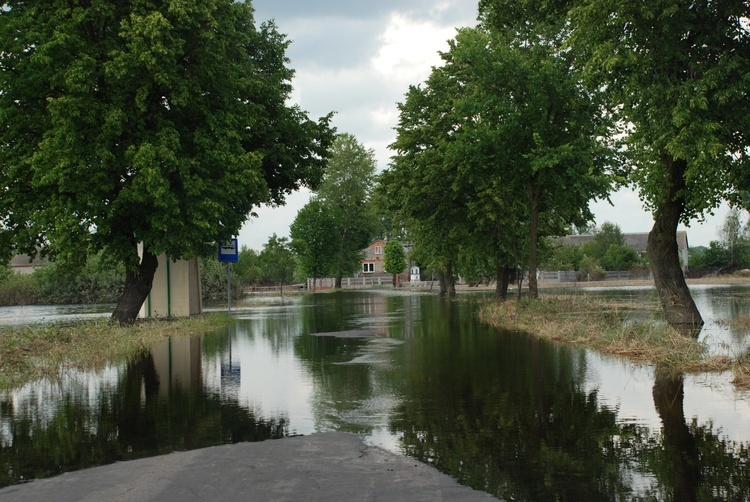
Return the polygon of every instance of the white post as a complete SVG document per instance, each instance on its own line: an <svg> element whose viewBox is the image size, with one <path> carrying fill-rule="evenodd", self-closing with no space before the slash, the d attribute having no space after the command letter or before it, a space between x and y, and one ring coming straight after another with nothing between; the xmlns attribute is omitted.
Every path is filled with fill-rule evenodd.
<svg viewBox="0 0 750 502"><path fill-rule="evenodd" d="M231 263L227 261L227 280L228 302L228 315L231 315Z"/></svg>

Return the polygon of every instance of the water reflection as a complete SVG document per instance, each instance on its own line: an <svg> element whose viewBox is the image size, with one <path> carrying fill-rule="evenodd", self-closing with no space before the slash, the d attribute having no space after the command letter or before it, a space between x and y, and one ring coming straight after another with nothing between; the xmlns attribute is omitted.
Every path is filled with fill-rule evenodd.
<svg viewBox="0 0 750 502"><path fill-rule="evenodd" d="M113 311L114 305L106 304L95 304L91 305L41 305L13 306L0 306L0 326L7 325L19 326L47 322L70 322L79 320L109 317Z"/></svg>
<svg viewBox="0 0 750 502"><path fill-rule="evenodd" d="M672 500L743 499L750 490L750 403L730 386L727 376L674 376L643 365L542 341L523 333L499 333L476 322L474 311L482 297L473 294L452 302L429 295L407 295L385 291L315 295L283 304L242 311L232 329L191 339L173 340L136 359L97 374L70 373L58 383L36 382L0 399L0 484L5 485L80 467L201 446L333 430L359 433L371 442L427 462L469 485L506 499L523 500ZM747 312L748 290L719 291L715 299L709 289L699 292L699 308L710 307L714 321L724 312ZM380 335L369 340L309 336L313 333L371 329ZM706 325L710 337L739 340L746 335L728 334L725 321ZM736 307L721 308L733 298L741 298ZM651 294L646 290L617 293L632 295Z"/></svg>

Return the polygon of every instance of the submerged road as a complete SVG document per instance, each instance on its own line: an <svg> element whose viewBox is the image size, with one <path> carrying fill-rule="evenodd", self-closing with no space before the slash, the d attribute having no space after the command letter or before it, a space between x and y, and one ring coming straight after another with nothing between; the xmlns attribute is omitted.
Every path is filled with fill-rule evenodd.
<svg viewBox="0 0 750 502"><path fill-rule="evenodd" d="M0 500L4 501L181 501L317 501L460 501L464 502L496 500L490 495L458 484L455 480L433 468L410 458L394 454L377 447L366 445L357 435L342 433L322 433L255 443L242 443L174 453L77 471L0 489Z"/></svg>

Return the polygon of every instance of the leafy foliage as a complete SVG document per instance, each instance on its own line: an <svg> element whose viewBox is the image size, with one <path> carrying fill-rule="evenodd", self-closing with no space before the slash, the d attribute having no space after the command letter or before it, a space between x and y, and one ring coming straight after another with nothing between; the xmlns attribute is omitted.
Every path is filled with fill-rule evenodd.
<svg viewBox="0 0 750 502"><path fill-rule="evenodd" d="M315 122L297 107L288 105L293 71L285 66L287 42L272 23L255 27L251 3L228 0L189 0L178 2L83 2L76 0L68 3L8 1L0 13L0 89L0 186L4 186L0 204L0 250L33 253L39 248L72 264L85 262L86 251L103 251L126 266L131 285L139 280L137 242L144 243L144 257L163 253L174 259L212 254L214 243L234 236L253 209L263 203L282 204L287 194L305 184L318 183L333 134L328 124L330 116ZM143 274L154 273L142 265ZM147 286L137 294L145 297Z"/></svg>
<svg viewBox="0 0 750 502"><path fill-rule="evenodd" d="M321 202L317 197L313 197L298 213L290 228L291 246L298 258L298 264L305 277L320 278L327 276L334 267L334 255L331 251L340 248L339 241L341 237L337 231L335 217L329 207Z"/></svg>
<svg viewBox="0 0 750 502"><path fill-rule="evenodd" d="M611 244L603 256L601 263L605 270L628 270L639 262L639 257L635 250L626 245Z"/></svg>
<svg viewBox="0 0 750 502"><path fill-rule="evenodd" d="M237 274L240 281L244 284L258 284L264 282L263 274L258 253L254 250L243 246L238 256L238 261L233 267Z"/></svg>
<svg viewBox="0 0 750 502"><path fill-rule="evenodd" d="M16 274L11 272L3 278L0 276L0 305L49 304L76 304L115 303L122 292L124 273L123 265L111 263L100 254L89 257L83 267L72 267L61 261L51 263L43 267L37 268L32 274Z"/></svg>
<svg viewBox="0 0 750 502"><path fill-rule="evenodd" d="M39 302L38 288L33 276L29 274L15 274L11 273L0 281L0 306L25 305L35 304Z"/></svg>
<svg viewBox="0 0 750 502"><path fill-rule="evenodd" d="M617 271L630 270L638 266L643 266L646 257L639 256L637 252L625 243L625 239L618 225L605 221L599 228L593 227L593 239L581 246L569 245L553 245L549 254L545 257L544 266L549 270L574 270L579 272L579 277L589 279L602 277L604 271Z"/></svg>
<svg viewBox="0 0 750 502"><path fill-rule="evenodd" d="M200 264L201 290L203 300L226 300L228 295L228 286L231 286L231 297L236 300L242 296L242 282L234 264L230 264L219 261L217 257L213 256L211 257L200 257ZM232 274L228 281L227 274Z"/></svg>
<svg viewBox="0 0 750 502"><path fill-rule="evenodd" d="M670 0L637 5L628 0L576 0L568 2L525 0L519 6L512 0L480 0L480 16L498 29L519 33L548 30L564 43L578 68L582 68L590 91L605 91L607 113L622 126L623 175L638 188L641 198L654 215L654 226L649 237L649 253L656 287L667 322L674 326L699 327L703 322L681 273L675 234L679 223L701 217L726 199L737 202L748 187L747 173L750 169L750 118L746 112L750 99L747 89L750 84L750 2L701 0L693 2Z"/></svg>
<svg viewBox="0 0 750 502"><path fill-rule="evenodd" d="M336 227L335 232L340 235L335 240L337 247L331 247L329 251L333 256L332 268L329 273L339 279L344 276L353 274L360 268L363 249L368 245L378 230L370 197L376 165L374 151L361 145L353 135L344 133L337 136L331 149L330 158L321 184L316 193L321 203L325 205L332 216Z"/></svg>
<svg viewBox="0 0 750 502"><path fill-rule="evenodd" d="M711 241L708 248L693 252L689 257L691 270L709 270L716 271L721 270L728 271L734 269L750 268L750 220L743 225L740 210L734 209L728 215L720 230L721 241Z"/></svg>
<svg viewBox="0 0 750 502"><path fill-rule="evenodd" d="M400 274L407 268L404 249L400 242L396 240L390 240L386 243L384 251L385 255L384 260L384 268L385 272L395 275Z"/></svg>
<svg viewBox="0 0 750 502"><path fill-rule="evenodd" d="M69 267L65 262L54 262L42 268L37 269L32 275L36 284L40 303L49 304L78 304L101 303L115 303L122 293L124 281L124 268L122 264L113 264L106 260L100 254L89 258L83 268Z"/></svg>
<svg viewBox="0 0 750 502"><path fill-rule="evenodd" d="M441 55L446 64L434 69L423 87L412 86L401 105L397 139L391 147L397 152L390 167L379 178L379 189L384 193L379 197L397 217L420 254L429 257L428 262L446 270L452 263L466 263L463 269L485 268L488 260L498 270L530 264L534 278L539 235L560 235L567 225L580 225L591 219L587 201L606 194L610 183L604 174L609 156L608 147L599 141L607 122L598 118L596 93L584 92L569 58L554 40L543 38L519 40L488 28L460 29L448 52Z"/></svg>
<svg viewBox="0 0 750 502"><path fill-rule="evenodd" d="M296 261L288 239L284 237L279 238L274 233L265 245L258 258L263 279L271 284L277 284L283 286L283 284L292 282L293 278L293 274L296 266Z"/></svg>

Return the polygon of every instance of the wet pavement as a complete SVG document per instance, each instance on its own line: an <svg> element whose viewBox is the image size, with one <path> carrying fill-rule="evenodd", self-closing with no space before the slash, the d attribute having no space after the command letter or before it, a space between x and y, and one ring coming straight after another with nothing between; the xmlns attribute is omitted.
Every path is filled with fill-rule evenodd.
<svg viewBox="0 0 750 502"><path fill-rule="evenodd" d="M5 501L151 501L189 501L224 500L286 501L316 500L337 501L484 501L496 499L488 494L460 485L452 478L427 465L364 443L357 435L345 433L321 433L254 443L241 443L174 453L66 473L58 476L0 489L0 500Z"/></svg>

